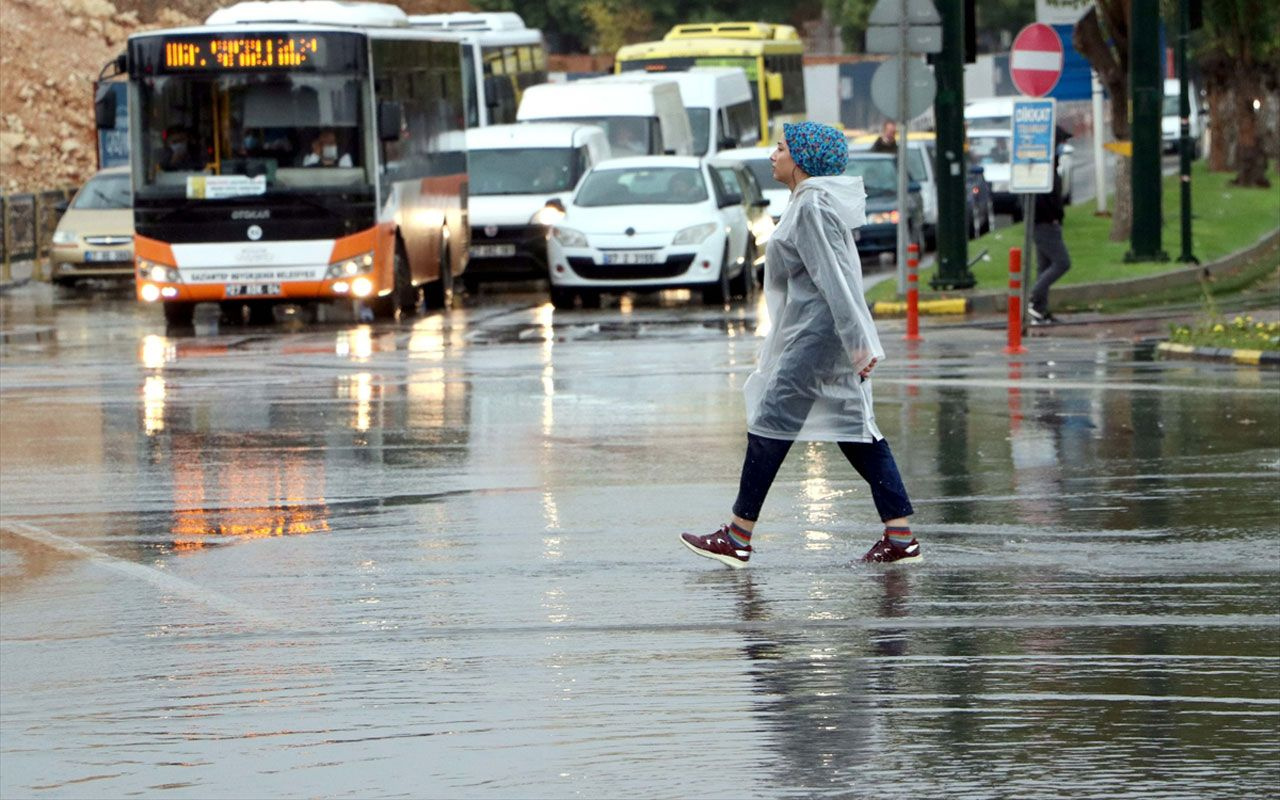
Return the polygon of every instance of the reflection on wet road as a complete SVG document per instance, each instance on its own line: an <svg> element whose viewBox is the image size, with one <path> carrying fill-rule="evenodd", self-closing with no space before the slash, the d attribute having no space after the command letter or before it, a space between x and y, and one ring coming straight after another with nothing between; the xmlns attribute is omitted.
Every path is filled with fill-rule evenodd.
<svg viewBox="0 0 1280 800"><path fill-rule="evenodd" d="M735 492L745 431L739 390L758 346L756 312L647 304L565 315L517 296L396 325L203 330L171 338L128 303L62 312L58 343L5 347L0 398L0 724L0 795L7 797L231 796L668 797L1266 797L1280 779L1280 381L1275 373L1211 364L1149 362L1129 344L1035 339L1027 356L1009 360L998 332L951 328L908 350L891 322L883 333L890 357L876 372L877 415L913 492L927 563L905 571L849 566L879 532L867 489L832 446L797 446L768 499L751 569L737 574L688 555L675 536L721 523Z"/></svg>

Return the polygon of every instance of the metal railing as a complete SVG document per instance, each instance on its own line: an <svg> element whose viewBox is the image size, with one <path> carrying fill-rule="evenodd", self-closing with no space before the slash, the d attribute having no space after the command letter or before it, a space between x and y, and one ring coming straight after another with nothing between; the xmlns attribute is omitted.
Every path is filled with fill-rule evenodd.
<svg viewBox="0 0 1280 800"><path fill-rule="evenodd" d="M0 281L11 281L11 265L15 262L34 260L33 277L42 278L43 272L41 262L49 253L53 235L61 215L58 205L72 198L75 190L69 188L31 193L0 195L0 219L3 235L0 239Z"/></svg>

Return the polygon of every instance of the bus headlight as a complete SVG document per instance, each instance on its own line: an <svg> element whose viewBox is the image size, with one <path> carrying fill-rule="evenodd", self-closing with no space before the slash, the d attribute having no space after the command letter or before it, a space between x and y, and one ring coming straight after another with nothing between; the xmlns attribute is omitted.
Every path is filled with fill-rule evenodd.
<svg viewBox="0 0 1280 800"><path fill-rule="evenodd" d="M360 274L369 272L372 268L374 261L373 253L369 252L336 262L330 265L325 276L327 280L346 278Z"/></svg>
<svg viewBox="0 0 1280 800"><path fill-rule="evenodd" d="M152 284L149 283L142 286L140 292L141 298L146 302L155 302L160 296L160 288Z"/></svg>
<svg viewBox="0 0 1280 800"><path fill-rule="evenodd" d="M354 296L362 298L370 295L373 290L373 283L366 277L360 277L351 282L351 292Z"/></svg>
<svg viewBox="0 0 1280 800"><path fill-rule="evenodd" d="M182 283L180 271L175 267L159 264L143 259L137 259L137 266L138 277L143 280L153 281L159 283Z"/></svg>
<svg viewBox="0 0 1280 800"><path fill-rule="evenodd" d="M673 245L696 244L700 244L717 231L719 224L712 222L691 226L680 230L675 236L673 240Z"/></svg>

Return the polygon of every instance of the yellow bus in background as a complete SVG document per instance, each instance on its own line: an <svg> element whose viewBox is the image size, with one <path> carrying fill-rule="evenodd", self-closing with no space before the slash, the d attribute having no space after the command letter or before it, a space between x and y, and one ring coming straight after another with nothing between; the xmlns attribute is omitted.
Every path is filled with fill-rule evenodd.
<svg viewBox="0 0 1280 800"><path fill-rule="evenodd" d="M803 43L794 27L756 22L726 22L676 25L661 40L624 46L616 53L615 72L642 70L647 72L684 71L696 67L741 67L748 77L760 129L760 145L769 146L780 137L782 123L803 121L807 116L803 72Z"/></svg>

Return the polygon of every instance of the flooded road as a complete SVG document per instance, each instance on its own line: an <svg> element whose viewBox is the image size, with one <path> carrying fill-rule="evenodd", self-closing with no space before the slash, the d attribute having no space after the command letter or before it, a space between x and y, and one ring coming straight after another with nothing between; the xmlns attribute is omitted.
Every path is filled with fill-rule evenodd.
<svg viewBox="0 0 1280 800"><path fill-rule="evenodd" d="M490 296L442 315L382 326L323 324L223 328L198 317L195 333L167 337L158 316L118 297L49 300L38 285L0 297L6 322L56 325L57 341L4 344L0 401L0 797L504 797L1246 798L1274 796L1280 765L1280 374L1212 363L1153 362L1131 343L1034 338L1025 357L1004 356L1002 332L926 324L924 344L907 348L897 322L881 326L889 358L875 371L876 411L912 493L925 564L888 570L851 565L880 534L869 492L832 445L797 445L766 502L750 569L735 573L687 553L677 534L723 523L736 491L745 433L740 392L761 333L756 308L722 311L676 301L555 314L534 295Z"/></svg>

